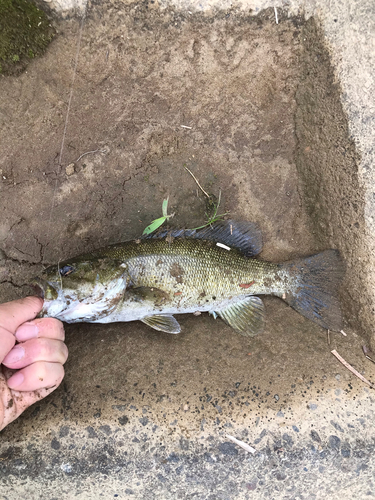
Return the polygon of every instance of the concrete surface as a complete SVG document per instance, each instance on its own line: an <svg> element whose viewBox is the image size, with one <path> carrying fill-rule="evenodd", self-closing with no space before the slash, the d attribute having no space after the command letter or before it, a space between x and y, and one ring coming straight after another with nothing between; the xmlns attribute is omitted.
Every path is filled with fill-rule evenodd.
<svg viewBox="0 0 375 500"><path fill-rule="evenodd" d="M323 331L276 299L266 299L267 329L257 339L242 338L220 321L207 316L179 318L183 329L179 336L159 334L138 323L121 325L73 325L66 328L70 355L63 385L2 432L0 450L0 498L122 498L188 498L211 499L264 498L311 499L366 498L374 496L373 392L352 376L330 353L333 348L368 378L373 380L373 365L363 357L361 335L373 321L369 270L372 254L369 168L371 131L365 119L373 104L363 107L373 86L362 42L371 22L363 1L353 13L347 4L309 4L308 20L279 11L276 25L274 9L259 10L269 4L253 6L258 16L222 4L213 12L214 4L184 5L129 4L89 5L84 23L73 18L58 21L59 34L44 58L34 62L22 76L1 79L2 157L0 299L7 300L27 292L26 283L43 265L88 249L135 236L161 211L161 200L169 194L175 225L197 226L205 220L205 198L183 167L185 163L215 197L222 191L221 211L259 222L266 240L262 257L275 261L333 246L340 247L350 267L342 292L348 337ZM227 433L250 444L257 450L252 456L228 440ZM363 78L365 90L353 83ZM285 6L295 13L298 3Z"/></svg>

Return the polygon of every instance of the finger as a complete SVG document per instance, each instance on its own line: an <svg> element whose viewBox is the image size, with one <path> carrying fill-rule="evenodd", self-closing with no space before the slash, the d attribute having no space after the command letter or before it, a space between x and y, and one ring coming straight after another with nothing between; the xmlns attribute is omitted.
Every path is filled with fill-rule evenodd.
<svg viewBox="0 0 375 500"><path fill-rule="evenodd" d="M14 345L16 340L13 334L4 329L0 328L0 364L1 364L4 358L11 349L12 349Z"/></svg>
<svg viewBox="0 0 375 500"><path fill-rule="evenodd" d="M42 298L30 296L25 298L5 303L0 305L0 327L5 330L13 334L14 334L19 325L34 318L41 311L43 304Z"/></svg>
<svg viewBox="0 0 375 500"><path fill-rule="evenodd" d="M15 345L11 351L7 354L3 360L3 364L9 368L14 369L20 369L39 361L43 361L64 364L68 356L68 350L65 344L59 340L44 338L40 338L38 339L32 339L23 343Z"/></svg>
<svg viewBox="0 0 375 500"><path fill-rule="evenodd" d="M52 318L40 318L32 321L26 322L24 323L16 330L15 335L16 339L20 342L23 342L32 338L43 337L60 340L65 340L65 334L63 324L62 322L56 319Z"/></svg>
<svg viewBox="0 0 375 500"><path fill-rule="evenodd" d="M54 363L39 361L20 370L8 379L7 384L10 389L20 391L36 391L45 388L51 388L59 385L64 377L64 367L59 363Z"/></svg>

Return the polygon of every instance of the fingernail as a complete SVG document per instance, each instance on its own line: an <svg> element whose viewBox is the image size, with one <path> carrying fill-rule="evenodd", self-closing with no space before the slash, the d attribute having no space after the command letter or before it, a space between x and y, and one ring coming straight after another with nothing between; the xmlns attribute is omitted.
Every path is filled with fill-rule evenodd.
<svg viewBox="0 0 375 500"><path fill-rule="evenodd" d="M25 354L25 351L23 347L19 345L17 345L7 354L3 360L3 365L7 366L11 365L17 362L23 358Z"/></svg>
<svg viewBox="0 0 375 500"><path fill-rule="evenodd" d="M38 326L33 322L27 322L23 324L17 329L17 330L15 334L16 339L21 342L28 340L32 338L36 338L38 335Z"/></svg>
<svg viewBox="0 0 375 500"><path fill-rule="evenodd" d="M24 381L24 377L23 373L19 372L17 372L8 379L7 383L9 388L14 389L15 389L20 386L23 382Z"/></svg>

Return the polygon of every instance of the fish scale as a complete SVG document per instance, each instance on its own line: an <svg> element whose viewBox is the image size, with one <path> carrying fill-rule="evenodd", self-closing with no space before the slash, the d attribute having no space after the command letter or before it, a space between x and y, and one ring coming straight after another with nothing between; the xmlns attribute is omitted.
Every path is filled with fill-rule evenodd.
<svg viewBox="0 0 375 500"><path fill-rule="evenodd" d="M285 283L282 290L277 275L280 270L279 265L244 257L239 251L234 249L228 250L221 248L212 242L189 239L176 239L171 243L165 240L146 240L139 243L129 242L109 248L103 252L95 252L92 256L96 258L110 257L126 264L128 273L133 286L153 287L160 288L171 294L182 292L183 303L193 302L202 307L208 300L218 302L230 296L243 297L258 294L282 294L290 283ZM183 272L179 280L170 273L174 265L178 266ZM244 289L240 285L252 283L251 289ZM175 303L181 303L181 296L176 296ZM199 296L203 294L205 298Z"/></svg>

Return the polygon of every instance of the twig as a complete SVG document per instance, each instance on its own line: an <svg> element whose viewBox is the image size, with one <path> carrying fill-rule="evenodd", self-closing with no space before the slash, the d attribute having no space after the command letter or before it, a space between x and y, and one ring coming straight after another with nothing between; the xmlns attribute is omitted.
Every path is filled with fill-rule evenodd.
<svg viewBox="0 0 375 500"><path fill-rule="evenodd" d="M331 352L343 365L361 380L372 388L374 388L374 385L365 378L358 372L348 363L338 354L336 350L332 350Z"/></svg>
<svg viewBox="0 0 375 500"><path fill-rule="evenodd" d="M276 24L278 24L278 16L277 9L278 8L274 7L275 17Z"/></svg>
<svg viewBox="0 0 375 500"><path fill-rule="evenodd" d="M188 166L187 168L185 164L184 167L190 174L193 178L197 184L198 186L207 197L210 198L210 196L208 194L202 187L195 176L194 175L188 168Z"/></svg>
<svg viewBox="0 0 375 500"><path fill-rule="evenodd" d="M347 336L347 335L342 329L340 332L343 336Z"/></svg>
<svg viewBox="0 0 375 500"><path fill-rule="evenodd" d="M60 281L61 290L63 293L62 275L61 277L60 268L60 260L59 260L57 265L58 269L58 273Z"/></svg>
<svg viewBox="0 0 375 500"><path fill-rule="evenodd" d="M192 127L183 125L180 126L183 128L188 129L192 129Z"/></svg>
<svg viewBox="0 0 375 500"><path fill-rule="evenodd" d="M232 436L227 434L226 437L227 438L234 442L236 444L241 447L248 452L249 452L253 454L257 451L254 448L247 444L242 441L239 440Z"/></svg>
<svg viewBox="0 0 375 500"><path fill-rule="evenodd" d="M374 359L373 359L369 356L370 352L372 355L372 351L369 349L368 349L366 345L363 345L362 347L365 357L374 363L375 363Z"/></svg>
<svg viewBox="0 0 375 500"><path fill-rule="evenodd" d="M327 342L329 346L330 344L330 332L331 331L327 330Z"/></svg>
<svg viewBox="0 0 375 500"><path fill-rule="evenodd" d="M103 149L96 149L98 150L90 151L86 152L81 155L80 156L76 161L77 162L84 156L88 154L93 154L99 152L105 154L107 151Z"/></svg>

